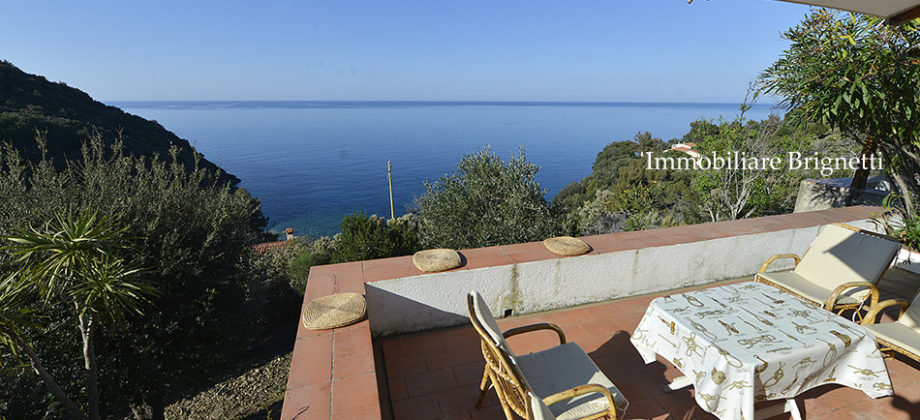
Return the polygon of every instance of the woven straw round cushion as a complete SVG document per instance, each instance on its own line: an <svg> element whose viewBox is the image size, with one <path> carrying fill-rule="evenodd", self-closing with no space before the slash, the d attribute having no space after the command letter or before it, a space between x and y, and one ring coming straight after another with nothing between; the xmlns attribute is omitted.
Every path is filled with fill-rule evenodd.
<svg viewBox="0 0 920 420"><path fill-rule="evenodd" d="M417 252L413 255L412 259L415 266L420 270L424 272L435 272L447 270L459 267L461 264L461 258L457 251L450 249L431 249Z"/></svg>
<svg viewBox="0 0 920 420"><path fill-rule="evenodd" d="M366 305L365 298L359 293L340 293L318 298L307 304L302 316L302 321L306 329L317 330L335 328L352 324L361 320L366 315Z"/></svg>
<svg viewBox="0 0 920 420"><path fill-rule="evenodd" d="M553 253L559 255L566 256L583 255L591 250L590 246L582 240L568 236L560 236L547 239L543 241L544 246Z"/></svg>

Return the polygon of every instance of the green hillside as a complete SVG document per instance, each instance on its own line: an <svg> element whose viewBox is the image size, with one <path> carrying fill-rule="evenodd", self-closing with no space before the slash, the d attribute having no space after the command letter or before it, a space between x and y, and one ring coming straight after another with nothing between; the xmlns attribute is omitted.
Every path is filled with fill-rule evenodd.
<svg viewBox="0 0 920 420"><path fill-rule="evenodd" d="M166 158L171 144L180 147L180 160L187 165L192 165L194 158L193 149L187 140L180 138L157 123L125 112L118 108L98 102L84 92L61 83L50 82L44 77L23 72L9 62L0 60L0 141L10 143L23 153L24 158L33 161L40 159L40 153L34 140L36 130L46 131L49 156L59 165L64 165L64 159L75 159L80 157L82 143L96 130L108 144L121 135L127 152L132 155L150 157L156 154ZM217 166L203 158L199 165L210 170L216 170ZM234 183L240 180L232 175L226 174L222 178Z"/></svg>

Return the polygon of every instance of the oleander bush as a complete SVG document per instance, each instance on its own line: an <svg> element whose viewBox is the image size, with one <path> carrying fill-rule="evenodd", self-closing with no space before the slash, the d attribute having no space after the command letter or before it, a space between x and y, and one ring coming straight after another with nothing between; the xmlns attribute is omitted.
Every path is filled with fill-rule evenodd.
<svg viewBox="0 0 920 420"><path fill-rule="evenodd" d="M907 220L920 217L920 119L916 117L920 101L920 19L914 19L901 25L888 25L881 18L822 9L811 11L800 23L786 31L783 36L789 43L789 47L762 75L759 82L760 92L779 96L792 119L802 122L818 122L836 129L862 146L862 155L878 153L883 161L884 171L891 181L892 191L891 210ZM899 227L887 224L886 228L891 234ZM862 172L856 181L864 181L868 173Z"/></svg>

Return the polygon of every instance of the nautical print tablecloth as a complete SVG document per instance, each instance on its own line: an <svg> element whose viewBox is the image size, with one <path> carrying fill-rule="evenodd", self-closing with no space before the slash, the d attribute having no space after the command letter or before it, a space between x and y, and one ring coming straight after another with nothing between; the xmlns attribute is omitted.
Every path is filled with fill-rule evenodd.
<svg viewBox="0 0 920 420"><path fill-rule="evenodd" d="M705 289L654 299L630 339L647 364L655 361L657 354L668 360L689 378L695 387L695 398L701 408L723 419L753 419L755 401L793 398L808 389L828 383L835 383L858 389L875 398L891 395L892 389L887 370L873 335L863 328L829 312L801 301L792 295L765 284L751 282Z"/></svg>

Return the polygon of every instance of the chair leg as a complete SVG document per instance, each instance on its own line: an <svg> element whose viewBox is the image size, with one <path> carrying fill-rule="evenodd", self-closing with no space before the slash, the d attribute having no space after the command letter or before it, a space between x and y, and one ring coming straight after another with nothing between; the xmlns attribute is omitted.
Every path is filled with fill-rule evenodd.
<svg viewBox="0 0 920 420"><path fill-rule="evenodd" d="M485 366L484 372L482 380L480 386L480 394L476 404L476 408L481 408L485 395L488 390L488 386L490 379L488 370L488 366Z"/></svg>

